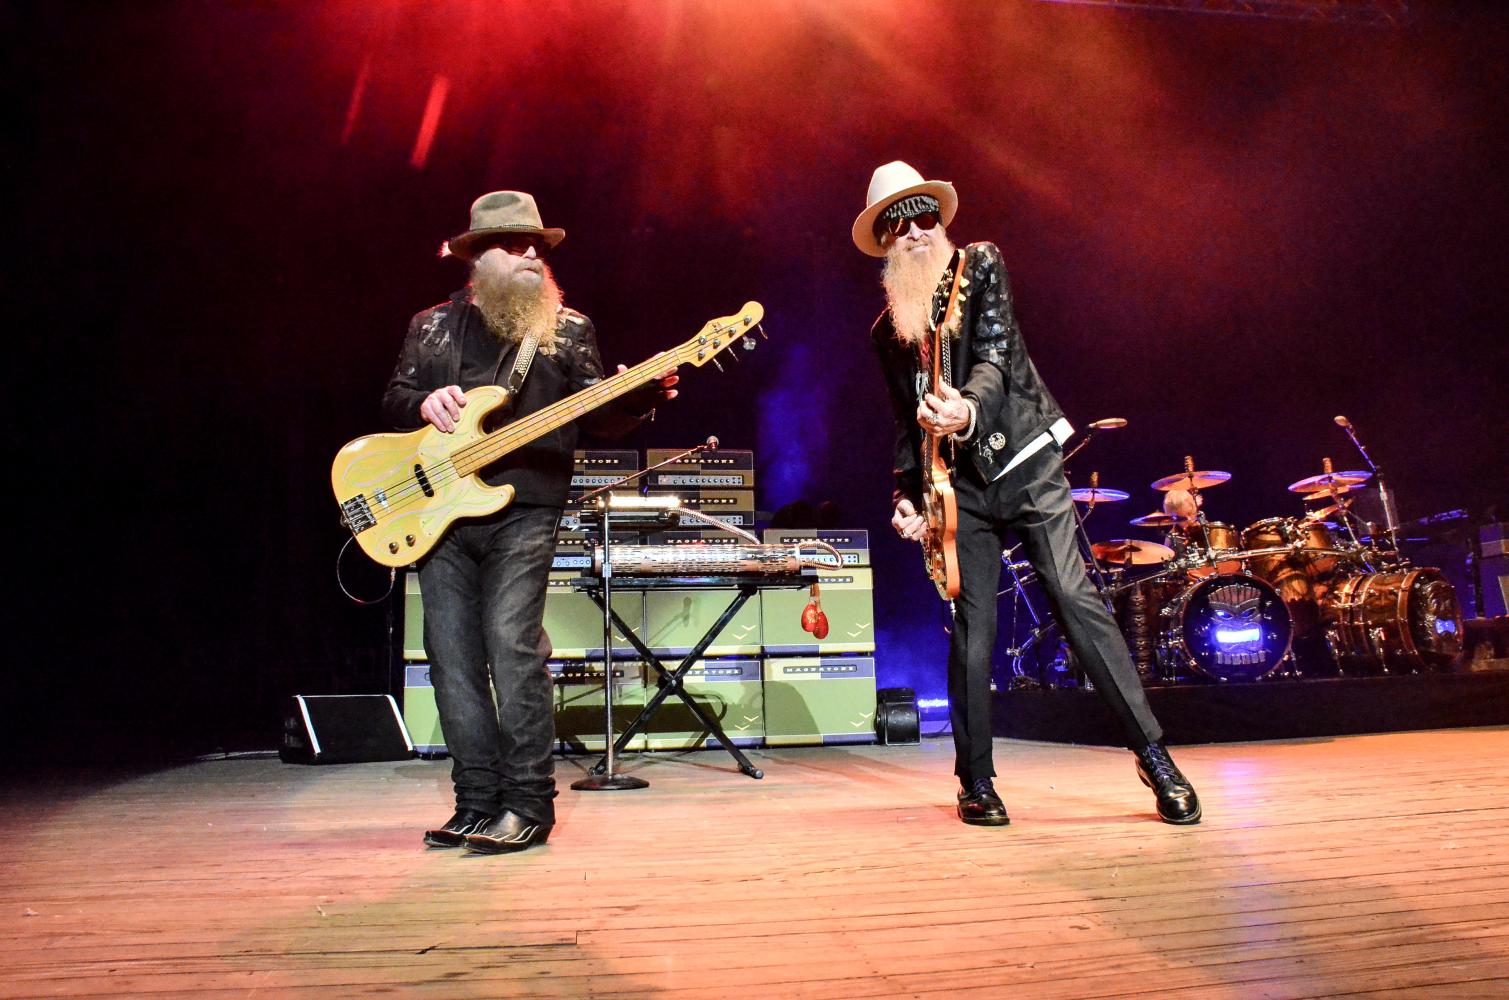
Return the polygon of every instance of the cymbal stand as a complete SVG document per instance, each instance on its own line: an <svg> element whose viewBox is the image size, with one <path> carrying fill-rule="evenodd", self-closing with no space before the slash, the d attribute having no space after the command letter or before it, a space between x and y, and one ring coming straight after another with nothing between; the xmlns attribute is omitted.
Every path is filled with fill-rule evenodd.
<svg viewBox="0 0 1509 1000"><path fill-rule="evenodd" d="M1010 592L1013 597L1010 632L1011 642L1015 643L1019 610L1025 608L1032 626L1026 638L1019 644L1008 645L1005 652L1011 659L1011 673L1014 682L1028 680L1023 664L1026 655L1046 636L1056 627L1056 621L1050 618L1046 622L1034 603L1026 587L1033 571L1029 562L1014 560L1014 556L1020 548L1020 544L1003 552L1002 561L1011 578L1011 586L999 592L998 598ZM1042 669L1038 669L1037 683L1043 687Z"/></svg>

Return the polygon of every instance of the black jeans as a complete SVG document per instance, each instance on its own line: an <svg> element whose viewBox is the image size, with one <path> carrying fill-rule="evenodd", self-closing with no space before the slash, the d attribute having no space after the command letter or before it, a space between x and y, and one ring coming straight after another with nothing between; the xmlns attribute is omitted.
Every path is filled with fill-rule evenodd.
<svg viewBox="0 0 1509 1000"><path fill-rule="evenodd" d="M963 784L994 775L989 684L992 653L997 631L997 595L1007 531L1018 536L1066 639L1100 693L1124 727L1130 747L1139 749L1162 739L1162 732L1150 709L1124 639L1088 577L1077 541L1071 495L1063 471L1061 448L1052 443L992 483L982 484L972 468L964 468L953 478L959 517L957 541L961 578L960 594L956 601L948 674L951 721L956 750L956 773Z"/></svg>
<svg viewBox="0 0 1509 1000"><path fill-rule="evenodd" d="M552 754L554 747L553 685L545 662L552 648L542 626L546 590L560 511L555 507L514 506L482 521L464 521L455 525L420 565L419 576L425 612L424 636L441 728L450 754L457 807L495 813L507 809L538 823L553 824L555 788Z"/></svg>

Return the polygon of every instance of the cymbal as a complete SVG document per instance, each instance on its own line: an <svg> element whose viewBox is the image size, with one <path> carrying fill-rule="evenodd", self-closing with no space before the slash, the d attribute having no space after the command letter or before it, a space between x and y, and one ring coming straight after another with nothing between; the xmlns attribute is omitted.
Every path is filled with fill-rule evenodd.
<svg viewBox="0 0 1509 1000"><path fill-rule="evenodd" d="M1153 482L1151 488L1165 492L1176 489L1185 490L1204 489L1225 483L1231 479L1231 473L1214 470L1195 470L1164 477Z"/></svg>
<svg viewBox="0 0 1509 1000"><path fill-rule="evenodd" d="M1337 512L1346 510L1353 501L1348 499L1339 501L1317 509L1307 511L1303 520L1311 522L1319 521Z"/></svg>
<svg viewBox="0 0 1509 1000"><path fill-rule="evenodd" d="M1166 562L1173 558L1175 552L1166 545L1132 539L1118 539L1093 544L1091 550L1096 559L1109 564L1151 565Z"/></svg>
<svg viewBox="0 0 1509 1000"><path fill-rule="evenodd" d="M1355 487L1371 478L1371 472L1356 470L1351 471L1327 473L1306 478L1292 484L1288 487L1289 491L1300 493L1311 493L1325 491L1339 491L1343 488Z"/></svg>
<svg viewBox="0 0 1509 1000"><path fill-rule="evenodd" d="M1158 511L1135 518L1129 520L1129 524L1141 527L1171 527L1191 522L1195 518L1187 518Z"/></svg>
<svg viewBox="0 0 1509 1000"><path fill-rule="evenodd" d="M1124 501L1129 499L1130 494L1124 491L1112 489L1094 487L1096 488L1078 488L1070 490L1074 501L1082 503L1112 503Z"/></svg>

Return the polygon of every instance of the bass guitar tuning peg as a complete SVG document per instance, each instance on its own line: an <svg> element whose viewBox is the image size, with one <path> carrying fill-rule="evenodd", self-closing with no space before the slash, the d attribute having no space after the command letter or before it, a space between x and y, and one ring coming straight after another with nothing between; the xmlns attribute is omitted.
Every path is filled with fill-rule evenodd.
<svg viewBox="0 0 1509 1000"><path fill-rule="evenodd" d="M721 372L725 371L724 370L718 358L714 357L715 358L710 359L716 368Z"/></svg>

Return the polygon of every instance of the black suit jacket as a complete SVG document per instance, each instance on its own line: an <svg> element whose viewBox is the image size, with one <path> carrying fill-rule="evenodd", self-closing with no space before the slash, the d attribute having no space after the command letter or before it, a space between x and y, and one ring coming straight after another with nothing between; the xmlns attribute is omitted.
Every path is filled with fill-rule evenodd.
<svg viewBox="0 0 1509 1000"><path fill-rule="evenodd" d="M997 246L983 241L963 248L968 287L961 292L962 318L960 334L952 349L950 382L977 405L978 416L973 436L960 449L985 483L995 479L1019 450L1064 416L1028 355L1013 309L1008 275ZM920 455L923 434L916 420L918 359L915 349L897 339L888 312L883 312L872 327L871 336L885 375L895 421L894 469L897 499L907 497L920 507L921 488ZM941 278L935 298L935 315L940 312L951 289L952 267Z"/></svg>

